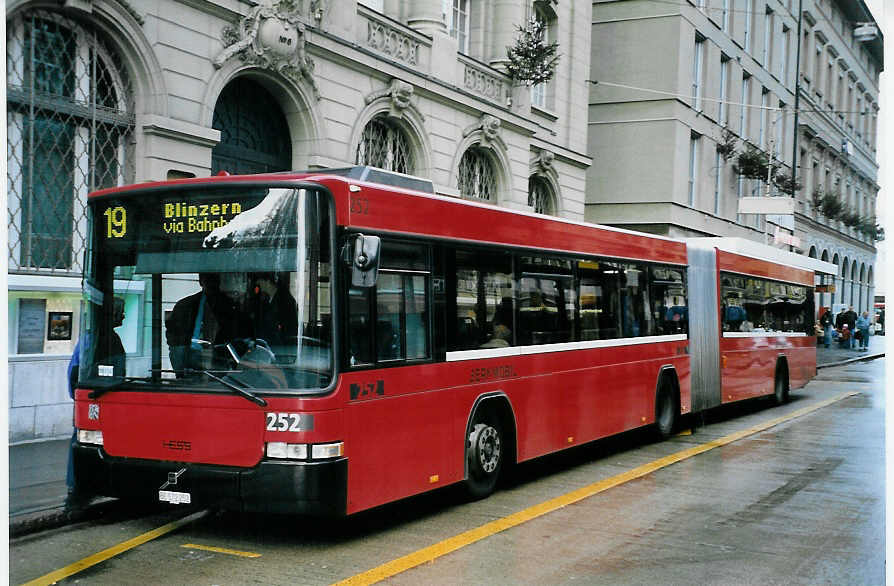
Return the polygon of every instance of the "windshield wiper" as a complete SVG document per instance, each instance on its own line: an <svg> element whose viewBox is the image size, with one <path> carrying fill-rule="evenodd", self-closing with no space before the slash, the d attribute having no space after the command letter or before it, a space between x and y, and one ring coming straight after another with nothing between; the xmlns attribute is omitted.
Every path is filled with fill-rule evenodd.
<svg viewBox="0 0 894 586"><path fill-rule="evenodd" d="M235 391L239 395L261 406L266 406L267 404L266 400L248 391L245 387L241 387L235 384L215 375L211 371L205 370L201 372L210 378Z"/></svg>
<svg viewBox="0 0 894 586"><path fill-rule="evenodd" d="M96 399L106 393L116 390L125 384L131 382L149 382L149 377L121 377L121 378L103 387L94 388L87 396L91 399Z"/></svg>

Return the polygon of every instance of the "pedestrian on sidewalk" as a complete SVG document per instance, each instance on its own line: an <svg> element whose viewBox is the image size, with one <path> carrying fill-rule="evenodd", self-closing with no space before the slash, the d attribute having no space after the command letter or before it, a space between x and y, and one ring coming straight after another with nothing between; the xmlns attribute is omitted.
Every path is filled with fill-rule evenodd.
<svg viewBox="0 0 894 586"><path fill-rule="evenodd" d="M839 342L839 348L844 349L849 349L851 346L853 336L851 331L846 323L844 323L841 328L838 338Z"/></svg>
<svg viewBox="0 0 894 586"><path fill-rule="evenodd" d="M843 310L839 315L841 319L841 325L839 325L839 321L836 317L836 327L841 328L846 324L851 335L847 338L847 344L843 347L850 349L855 349L854 336L856 329L857 314L854 310L852 304L847 310Z"/></svg>
<svg viewBox="0 0 894 586"><path fill-rule="evenodd" d="M862 315L856 320L856 326L860 335L860 351L868 351L868 347L871 327L872 323L868 311L864 311Z"/></svg>
<svg viewBox="0 0 894 586"><path fill-rule="evenodd" d="M73 459L74 448L77 440L77 429L73 427L73 433L70 442L68 454L68 460L66 480L68 491L65 501L65 507L66 511L73 512L82 509L86 506L90 499L78 490L75 473ZM77 342L68 366L69 395L73 399L79 375L80 357L80 353L83 337Z"/></svg>
<svg viewBox="0 0 894 586"><path fill-rule="evenodd" d="M119 336L113 329L122 325L125 317L125 304L123 299L116 297L113 301L112 325L105 336L101 334L95 342L88 336L80 338L76 345L68 367L69 396L73 399L79 378L80 368L80 355L83 344L86 352L102 352L103 356L94 356L97 363L101 361L111 364L115 375L123 377L125 373L125 351ZM65 502L65 509L70 513L76 513L86 508L93 498L84 488L75 473L73 458L77 439L77 430L74 426L74 414L73 417L73 432L69 448L66 482L68 489L68 493ZM95 343L98 347L91 350L91 343Z"/></svg>
<svg viewBox="0 0 894 586"><path fill-rule="evenodd" d="M819 321L822 329L824 347L829 349L832 339L832 333L833 319L830 307L823 307L821 316Z"/></svg>

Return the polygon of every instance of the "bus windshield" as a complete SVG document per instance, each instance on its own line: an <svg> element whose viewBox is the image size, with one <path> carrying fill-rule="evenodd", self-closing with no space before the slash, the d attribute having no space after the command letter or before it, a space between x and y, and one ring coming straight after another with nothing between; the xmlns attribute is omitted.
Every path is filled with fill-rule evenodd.
<svg viewBox="0 0 894 586"><path fill-rule="evenodd" d="M330 199L322 190L291 186L229 186L181 186L175 190L164 188L91 199L91 235L84 289L85 327L81 327L79 387L96 390L195 387L254 396L259 392L321 392L333 379Z"/></svg>

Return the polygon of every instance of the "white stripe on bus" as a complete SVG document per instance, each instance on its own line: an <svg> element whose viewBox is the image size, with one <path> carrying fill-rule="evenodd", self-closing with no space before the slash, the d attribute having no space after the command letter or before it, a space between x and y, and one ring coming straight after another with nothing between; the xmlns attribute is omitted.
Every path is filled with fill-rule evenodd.
<svg viewBox="0 0 894 586"><path fill-rule="evenodd" d="M769 337L806 337L807 333L801 332L765 331L760 332L756 331L750 332L723 332L723 338L746 338Z"/></svg>
<svg viewBox="0 0 894 586"><path fill-rule="evenodd" d="M612 347L660 343L687 340L687 334L665 335L599 340L511 347L480 349L446 352L446 361L450 362L468 360L528 355Z"/></svg>

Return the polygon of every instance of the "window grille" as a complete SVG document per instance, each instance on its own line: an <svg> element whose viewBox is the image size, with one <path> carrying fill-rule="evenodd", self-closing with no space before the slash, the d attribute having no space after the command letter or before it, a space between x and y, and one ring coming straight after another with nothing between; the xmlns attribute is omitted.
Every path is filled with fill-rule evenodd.
<svg viewBox="0 0 894 586"><path fill-rule="evenodd" d="M359 165L367 165L401 173L410 174L414 173L414 161L410 143L404 132L387 122L381 116L373 119L365 127L359 144L357 148L355 163Z"/></svg>
<svg viewBox="0 0 894 586"><path fill-rule="evenodd" d="M458 186L463 198L476 199L496 203L497 184L495 171L491 159L487 154L485 150L479 147L472 147L465 152L460 161L458 172Z"/></svg>
<svg viewBox="0 0 894 586"><path fill-rule="evenodd" d="M243 76L228 83L219 97L213 114L212 127L221 131L221 140L212 151L212 175L224 170L233 174L263 173L291 170L292 153L290 132L286 119L274 97L261 85Z"/></svg>
<svg viewBox="0 0 894 586"><path fill-rule="evenodd" d="M133 99L131 85L120 57L94 28L50 11L29 9L7 20L7 169L9 272L47 272L57 274L77 274L83 271L82 259L87 235L86 204L88 192L133 181Z"/></svg>
<svg viewBox="0 0 894 586"><path fill-rule="evenodd" d="M533 176L529 178L528 191L528 205L532 207L534 212L547 215L555 215L555 199L549 184L541 177Z"/></svg>

